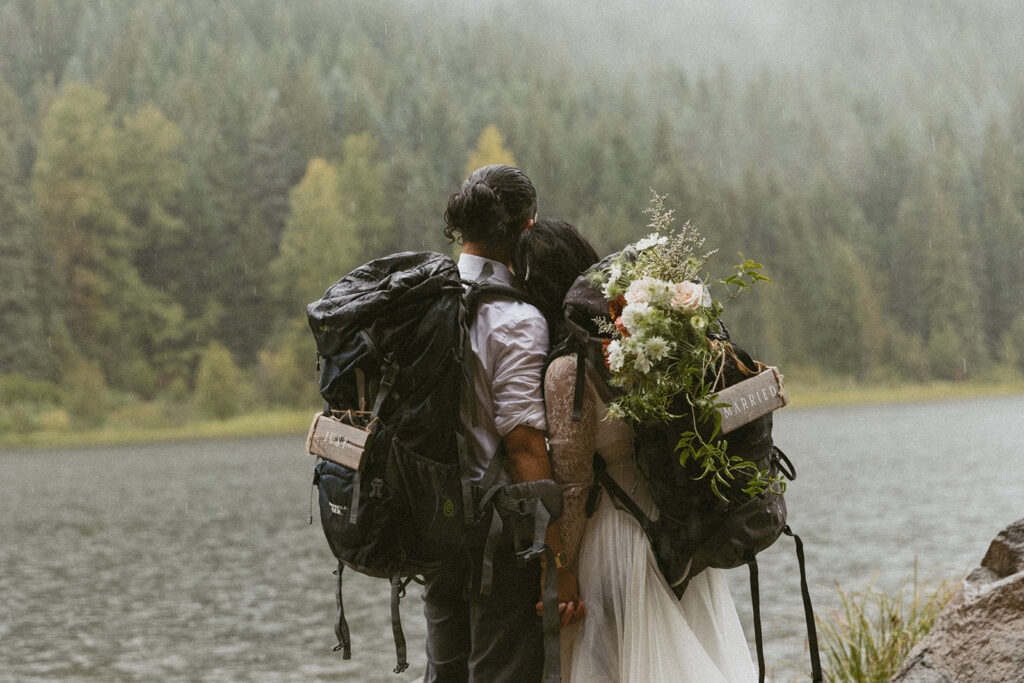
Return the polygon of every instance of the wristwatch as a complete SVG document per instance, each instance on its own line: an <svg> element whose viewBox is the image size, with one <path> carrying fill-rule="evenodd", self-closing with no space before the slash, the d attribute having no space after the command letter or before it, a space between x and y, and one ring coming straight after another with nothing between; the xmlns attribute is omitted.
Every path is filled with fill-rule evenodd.
<svg viewBox="0 0 1024 683"><path fill-rule="evenodd" d="M556 568L566 568L568 565L568 561L567 554L563 551L562 551L555 554L555 560Z"/></svg>

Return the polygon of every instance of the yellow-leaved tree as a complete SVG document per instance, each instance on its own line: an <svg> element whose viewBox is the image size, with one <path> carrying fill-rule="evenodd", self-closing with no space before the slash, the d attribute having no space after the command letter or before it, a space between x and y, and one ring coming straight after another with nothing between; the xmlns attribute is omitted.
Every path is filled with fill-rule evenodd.
<svg viewBox="0 0 1024 683"><path fill-rule="evenodd" d="M506 164L516 166L516 161L513 152L504 147L504 138L495 124L488 124L483 130L478 138L477 147L470 154L468 160L464 177L468 177L475 169L492 164Z"/></svg>

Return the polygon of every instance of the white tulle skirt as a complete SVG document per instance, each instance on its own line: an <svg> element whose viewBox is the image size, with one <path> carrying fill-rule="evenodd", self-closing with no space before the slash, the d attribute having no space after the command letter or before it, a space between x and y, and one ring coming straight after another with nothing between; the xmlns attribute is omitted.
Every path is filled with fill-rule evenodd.
<svg viewBox="0 0 1024 683"><path fill-rule="evenodd" d="M587 606L587 618L562 631L562 681L586 683L713 683L717 682L744 683L757 680L757 674L723 571L707 570L692 579L681 600L677 600L657 568L656 562L643 530L629 514L614 507L609 495L603 494L598 509L587 523L577 565L580 593ZM609 470L622 485L632 472L615 471Z"/></svg>

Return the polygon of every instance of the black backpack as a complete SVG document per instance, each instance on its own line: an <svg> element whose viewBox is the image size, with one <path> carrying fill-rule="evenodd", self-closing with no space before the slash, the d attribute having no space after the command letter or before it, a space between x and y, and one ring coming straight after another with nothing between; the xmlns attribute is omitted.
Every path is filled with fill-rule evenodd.
<svg viewBox="0 0 1024 683"><path fill-rule="evenodd" d="M408 667L398 605L409 583L439 568L472 545L491 553L500 538L513 540L521 562L546 554L554 565L550 549L543 543L546 525L561 514L561 492L552 480L500 486L494 484L505 461L502 452L496 453L481 482L471 485L465 475L468 452L460 421L460 396L465 375L463 356L469 327L478 304L491 297L525 299L519 291L489 282L468 283L461 280L457 264L448 256L430 252L404 252L372 261L351 271L306 308L307 316L317 347L324 412L316 416L307 440L307 451L320 457L313 471L323 531L338 562L336 635L345 660L351 657L351 643L342 600L343 568L391 581L391 610L399 674ZM547 648L557 646L558 624L555 572L548 572L544 613L546 659L557 677L558 649L549 655ZM490 592L489 574L478 582L482 593Z"/></svg>
<svg viewBox="0 0 1024 683"><path fill-rule="evenodd" d="M681 597L690 579L708 567L730 569L747 563L750 572L757 652L761 681L765 670L759 609L756 554L773 544L783 533L795 537L812 661L812 675L815 681L822 680L813 614L806 580L802 542L786 525L786 505L782 493L767 492L751 498L742 491L750 477L741 472L725 492L726 501L713 494L693 460L681 467L675 447L684 432L700 430L709 438L712 426L685 419L670 423L655 425L634 424L634 459L647 484L660 513L656 521L649 518L607 473L601 455L594 453L595 484L588 502L588 514L594 512L601 490L607 491L616 505L636 518L650 541L659 569L677 597ZM577 363L573 418L581 419L584 379L589 371L602 398L607 402L617 395L603 353L604 338L598 330L596 319L611 320L607 299L587 272L578 278L565 297L562 309L569 333L567 340L552 352L552 356L576 353ZM796 474L791 462L772 440L772 412L768 412L727 434L727 454L753 462L758 469L793 480ZM725 349L720 369L722 384L727 387L743 381L764 367L731 341L727 328L720 322L707 336ZM611 255L593 266L590 271L603 270L616 255Z"/></svg>

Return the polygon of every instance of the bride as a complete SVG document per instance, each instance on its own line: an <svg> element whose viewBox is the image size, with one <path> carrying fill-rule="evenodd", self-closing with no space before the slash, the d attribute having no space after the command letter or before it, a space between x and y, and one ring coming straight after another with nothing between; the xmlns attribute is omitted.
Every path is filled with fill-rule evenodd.
<svg viewBox="0 0 1024 683"><path fill-rule="evenodd" d="M607 407L594 384L603 380L587 372L581 420L572 420L576 367L575 355L556 355L547 366L544 384L549 444L555 478L563 489L565 503L560 527L569 565L579 579L579 594L586 604L586 616L562 631L562 680L567 681L642 683L693 682L744 682L758 679L723 571L708 568L692 579L679 601L659 571L646 535L632 515L615 507L609 495L603 495L589 519L584 511L594 478L593 455L598 452L607 464L607 471L650 517L657 512L643 479L632 461L632 434L626 422L606 419ZM557 349L568 333L561 312L561 303L572 282L599 258L593 248L569 223L544 219L521 233L512 265L522 286L535 300L548 322L552 349Z"/></svg>

